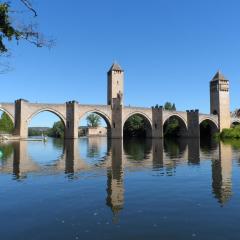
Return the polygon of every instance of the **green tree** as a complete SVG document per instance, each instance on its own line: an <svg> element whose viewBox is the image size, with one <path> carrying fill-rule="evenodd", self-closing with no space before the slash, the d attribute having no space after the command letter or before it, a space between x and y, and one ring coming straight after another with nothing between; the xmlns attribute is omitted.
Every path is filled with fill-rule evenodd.
<svg viewBox="0 0 240 240"><path fill-rule="evenodd" d="M172 108L173 111L176 111L176 108L175 103L173 103Z"/></svg>
<svg viewBox="0 0 240 240"><path fill-rule="evenodd" d="M28 131L28 136L41 136L42 134L42 132L38 130L31 128L29 128Z"/></svg>
<svg viewBox="0 0 240 240"><path fill-rule="evenodd" d="M48 133L50 129L48 128L41 128L29 127L28 132L28 136L41 136L42 134L44 135L48 135Z"/></svg>
<svg viewBox="0 0 240 240"><path fill-rule="evenodd" d="M96 114L92 113L93 114L89 114L86 119L89 127L99 127L101 122L101 117Z"/></svg>
<svg viewBox="0 0 240 240"><path fill-rule="evenodd" d="M179 135L180 126L179 121L176 117L172 116L174 117L170 117L164 125L164 135L168 137L172 137L173 136L175 137Z"/></svg>
<svg viewBox="0 0 240 240"><path fill-rule="evenodd" d="M0 150L1 154L0 155L1 155L0 159L5 160L12 155L13 151L13 145L9 144L11 145L4 145L0 146Z"/></svg>
<svg viewBox="0 0 240 240"><path fill-rule="evenodd" d="M4 112L3 112L1 117L0 120L0 131L2 132L9 133L13 133L14 127L14 125L10 117Z"/></svg>
<svg viewBox="0 0 240 240"><path fill-rule="evenodd" d="M62 121L59 121L54 123L52 128L49 130L48 135L49 137L60 138L64 138L65 129L64 124Z"/></svg>
<svg viewBox="0 0 240 240"><path fill-rule="evenodd" d="M37 12L33 7L30 0L17 0L22 3L24 8L27 8L32 14L33 19L29 20L29 18L24 15L28 20L30 22L27 24L23 23L19 17L19 13L23 12L22 9L13 9L12 5L13 1L15 4L17 1L10 0L6 1L1 1L0 6L0 56L4 57L9 56L9 47L7 46L7 42L18 42L22 40L28 41L30 43L38 47L42 47L44 46L51 47L55 42L51 40L46 40L46 38L38 31L36 23L32 23L37 16ZM6 70L4 68L8 67L1 63L1 70L2 71Z"/></svg>
<svg viewBox="0 0 240 240"><path fill-rule="evenodd" d="M133 115L128 119L124 125L124 136L127 137L145 137L146 135L146 129L148 128L147 124L145 120L142 116L138 115Z"/></svg>
<svg viewBox="0 0 240 240"><path fill-rule="evenodd" d="M225 139L240 139L240 126L238 125L234 127L229 129L223 129L221 133L217 135L220 137L220 138L224 140Z"/></svg>
<svg viewBox="0 0 240 240"><path fill-rule="evenodd" d="M173 136L175 137L179 135L180 126L179 121L176 117L170 117L172 118L168 119L164 126L164 135L169 137ZM167 102L164 105L164 109L170 111L176 111L176 107L175 103Z"/></svg>
<svg viewBox="0 0 240 240"><path fill-rule="evenodd" d="M170 102L166 102L164 105L164 109L167 110L172 111L176 111L176 107L174 102L173 104Z"/></svg>

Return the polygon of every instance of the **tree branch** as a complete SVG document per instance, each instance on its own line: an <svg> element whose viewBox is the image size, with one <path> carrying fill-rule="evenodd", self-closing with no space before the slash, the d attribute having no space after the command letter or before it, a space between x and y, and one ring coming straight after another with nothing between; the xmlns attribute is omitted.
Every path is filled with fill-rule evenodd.
<svg viewBox="0 0 240 240"><path fill-rule="evenodd" d="M29 10L33 12L35 18L36 16L37 18L37 12L36 11L32 6L31 2L28 0L20 0Z"/></svg>

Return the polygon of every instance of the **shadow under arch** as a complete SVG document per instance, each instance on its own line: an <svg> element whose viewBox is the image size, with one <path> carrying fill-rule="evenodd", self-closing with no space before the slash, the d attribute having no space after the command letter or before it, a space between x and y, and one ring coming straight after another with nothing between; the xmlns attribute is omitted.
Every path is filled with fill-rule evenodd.
<svg viewBox="0 0 240 240"><path fill-rule="evenodd" d="M110 138L111 136L111 130L112 128L111 121L108 116L104 113L98 110L93 110L95 109L88 111L87 111L80 115L82 116L79 117L78 124L79 125L82 119L90 114L95 114L99 116L103 119L106 124L107 128L107 137Z"/></svg>
<svg viewBox="0 0 240 240"><path fill-rule="evenodd" d="M123 125L123 137L126 138L138 137L143 138L151 138L152 136L152 126L151 122L148 117L141 113L133 113L127 117Z"/></svg>
<svg viewBox="0 0 240 240"><path fill-rule="evenodd" d="M231 122L231 128L233 128L240 125L240 120L238 121L235 120Z"/></svg>
<svg viewBox="0 0 240 240"><path fill-rule="evenodd" d="M174 114L170 116L163 122L163 132L165 137L172 137L170 136L179 137L186 137L187 135L188 129L187 124L183 118L176 114Z"/></svg>
<svg viewBox="0 0 240 240"><path fill-rule="evenodd" d="M45 108L41 109L35 112L31 115L28 117L27 124L29 128L30 123L34 118L43 113L49 113L55 116L60 120L57 121L53 123L55 124L56 122L60 122L63 124L59 127L61 127L64 135L65 137L66 124L66 120L64 116L62 114L55 110L48 108ZM42 127L41 125L40 127Z"/></svg>
<svg viewBox="0 0 240 240"><path fill-rule="evenodd" d="M215 144L215 142L213 138L214 136L218 131L218 127L215 122L210 119L205 119L200 122L200 144L201 148L203 148L209 146L214 146Z"/></svg>
<svg viewBox="0 0 240 240"><path fill-rule="evenodd" d="M215 122L210 119L205 119L200 122L200 135L201 139L203 137L213 137L214 134L218 132L218 127Z"/></svg>

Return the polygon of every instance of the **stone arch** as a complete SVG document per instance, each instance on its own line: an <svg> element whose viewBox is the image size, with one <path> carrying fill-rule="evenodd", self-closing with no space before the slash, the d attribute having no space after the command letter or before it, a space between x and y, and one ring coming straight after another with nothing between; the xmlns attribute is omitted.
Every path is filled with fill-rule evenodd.
<svg viewBox="0 0 240 240"><path fill-rule="evenodd" d="M236 127L234 126L240 125L240 119L235 119L231 121L231 127Z"/></svg>
<svg viewBox="0 0 240 240"><path fill-rule="evenodd" d="M43 108L41 109L40 109L31 114L27 119L27 124L29 124L33 117L34 117L39 114L43 112L49 112L54 114L59 117L59 118L63 123L66 128L66 119L61 113L54 109L50 108Z"/></svg>
<svg viewBox="0 0 240 240"><path fill-rule="evenodd" d="M174 113L170 115L165 119L164 118L163 125L163 132L165 128L170 120L175 118L176 119L178 120L179 124L179 131L178 135L181 137L186 137L188 133L188 126L186 120L180 115L176 113Z"/></svg>
<svg viewBox="0 0 240 240"><path fill-rule="evenodd" d="M80 114L80 116L79 116L77 125L79 125L80 122L82 118L88 114L93 113L98 115L102 118L103 118L107 126L107 136L110 137L111 137L111 133L112 125L111 120L107 114L100 110L96 109L92 109L88 110Z"/></svg>
<svg viewBox="0 0 240 240"><path fill-rule="evenodd" d="M214 125L217 129L219 129L218 122L217 124L216 120L209 117L204 117L204 118L200 120L199 124L203 123L204 121L208 121Z"/></svg>
<svg viewBox="0 0 240 240"><path fill-rule="evenodd" d="M13 123L14 123L14 117L9 111L4 108L0 107L0 111L4 112L9 116Z"/></svg>
<svg viewBox="0 0 240 240"><path fill-rule="evenodd" d="M141 116L147 120L151 126L152 129L152 121L146 113L139 111L135 111L130 113L124 118L123 123L123 127L124 125L129 118L135 115L137 115Z"/></svg>
<svg viewBox="0 0 240 240"><path fill-rule="evenodd" d="M188 128L187 125L187 121L184 119L185 118L180 115L176 113L174 113L169 115L164 119L163 124L163 126L168 119L169 121L169 118L174 117L178 118L180 120L184 123L185 127Z"/></svg>
<svg viewBox="0 0 240 240"><path fill-rule="evenodd" d="M123 121L123 130L124 132L124 127L125 127L127 122L131 117L135 116L139 116L143 118L145 124L144 129L145 127L145 137L149 138L152 137L152 122L150 118L144 113L140 111L135 111L127 115Z"/></svg>
<svg viewBox="0 0 240 240"><path fill-rule="evenodd" d="M91 109L93 110L89 110L81 114L79 118L79 122L82 118L83 117L85 117L83 116L90 113L94 113L100 116L105 120L106 124L110 127L112 126L111 121L108 115L101 111L96 109Z"/></svg>
<svg viewBox="0 0 240 240"><path fill-rule="evenodd" d="M213 119L209 118L205 118L201 120L199 124L200 128L200 137L207 137L212 136L219 131L219 129L218 125Z"/></svg>

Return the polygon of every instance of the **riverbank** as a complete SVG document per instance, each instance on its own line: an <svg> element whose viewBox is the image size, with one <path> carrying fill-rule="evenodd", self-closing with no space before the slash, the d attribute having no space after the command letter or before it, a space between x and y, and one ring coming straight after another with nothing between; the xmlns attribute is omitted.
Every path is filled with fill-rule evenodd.
<svg viewBox="0 0 240 240"><path fill-rule="evenodd" d="M216 135L218 137L222 140L227 139L240 139L240 126L235 126L235 127L227 129L223 129L222 132Z"/></svg>
<svg viewBox="0 0 240 240"><path fill-rule="evenodd" d="M9 141L20 141L18 140L27 141L47 141L47 137L38 137L20 138L19 136L5 135L1 135L0 138L0 142Z"/></svg>

